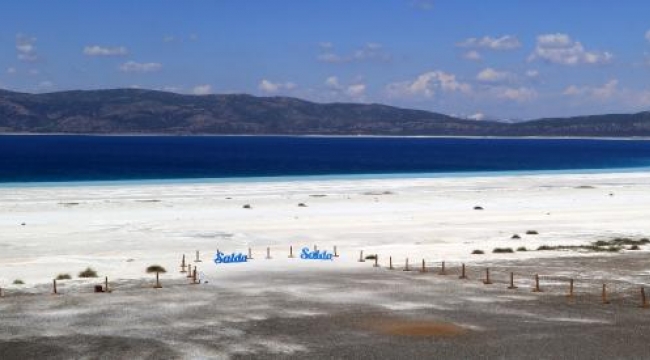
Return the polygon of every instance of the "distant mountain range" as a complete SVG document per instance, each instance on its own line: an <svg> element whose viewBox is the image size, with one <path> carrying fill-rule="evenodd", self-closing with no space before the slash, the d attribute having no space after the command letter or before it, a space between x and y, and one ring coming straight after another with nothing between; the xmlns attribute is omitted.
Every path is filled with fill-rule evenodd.
<svg viewBox="0 0 650 360"><path fill-rule="evenodd" d="M334 103L322 104L286 97L261 97L239 94L197 96L138 89L117 89L111 90L69 91L41 94L30 94L0 90L0 133L143 134L243 134L252 135L275 134L298 135L396 135L469 136L569 136L619 137L650 136L650 112L631 114L616 114L544 119L514 123L466 120L428 111L407 109L377 104Z"/></svg>

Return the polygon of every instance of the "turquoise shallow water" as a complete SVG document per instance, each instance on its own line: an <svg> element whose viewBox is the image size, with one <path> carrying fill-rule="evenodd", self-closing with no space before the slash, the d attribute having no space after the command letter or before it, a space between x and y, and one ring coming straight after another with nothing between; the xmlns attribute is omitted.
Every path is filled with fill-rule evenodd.
<svg viewBox="0 0 650 360"><path fill-rule="evenodd" d="M0 186L21 186L90 185L201 182L283 181L304 180L493 176L550 173L576 173L650 171L650 140L544 139L413 138L302 137L154 136L54 136L0 136Z"/></svg>

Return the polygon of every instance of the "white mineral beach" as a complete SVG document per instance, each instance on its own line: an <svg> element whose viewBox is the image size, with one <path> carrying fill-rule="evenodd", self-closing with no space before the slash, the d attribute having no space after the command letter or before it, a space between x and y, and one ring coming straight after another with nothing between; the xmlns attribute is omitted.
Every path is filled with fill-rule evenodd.
<svg viewBox="0 0 650 360"><path fill-rule="evenodd" d="M0 188L0 287L11 289L16 278L24 281L23 289L50 282L58 273L76 274L89 266L114 280L150 277L144 269L151 264L161 264L169 270L161 279L177 277L182 253L190 263L199 249L202 259L198 269L208 280L229 272L250 271L252 277L257 271L325 269L371 265L357 262L361 249L366 254L379 254L381 264L386 266L390 255L398 265L408 256L415 266L424 257L431 266L442 260L450 263L572 255L577 252L539 251L492 254L494 247L527 248L532 251L542 244L555 245L584 244L617 236L643 237L650 235L650 172L629 173L521 175L517 176L378 179L307 180L266 182L206 182L166 184L118 183L111 185L73 185ZM288 259L288 249L291 244L296 254L305 246L331 251L336 245L341 257L333 261ZM226 252L246 252L250 246L253 250L254 260L241 264L216 265L211 261L217 249ZM485 251L485 255L470 255L475 248ZM272 260L265 260L267 246L271 249ZM539 235L526 235L527 230L536 230ZM522 239L511 239L512 234L519 234Z"/></svg>

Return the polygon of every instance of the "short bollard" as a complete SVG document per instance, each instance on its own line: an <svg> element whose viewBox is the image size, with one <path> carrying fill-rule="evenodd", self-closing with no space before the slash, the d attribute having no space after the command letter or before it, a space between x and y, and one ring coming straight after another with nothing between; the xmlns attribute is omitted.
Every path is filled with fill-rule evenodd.
<svg viewBox="0 0 650 360"><path fill-rule="evenodd" d="M486 277L483 281L484 284L487 285L492 284L491 280L490 279L490 273L489 268L486 268Z"/></svg>
<svg viewBox="0 0 650 360"><path fill-rule="evenodd" d="M339 255L337 251L337 246L334 246L333 249L334 255L332 256L336 257L339 257Z"/></svg>
<svg viewBox="0 0 650 360"><path fill-rule="evenodd" d="M379 256L378 258L378 255L375 255L374 263L373 267L379 267L378 260Z"/></svg>
<svg viewBox="0 0 650 360"><path fill-rule="evenodd" d="M314 245L313 247L313 251L316 252L318 250L317 245Z"/></svg>
<svg viewBox="0 0 650 360"><path fill-rule="evenodd" d="M542 292L540 288L539 281L539 275L537 274L535 274L535 285L532 291L533 292Z"/></svg>
<svg viewBox="0 0 650 360"><path fill-rule="evenodd" d="M290 247L289 256L287 257L292 258L294 258L293 251L293 249L291 245Z"/></svg>
<svg viewBox="0 0 650 360"><path fill-rule="evenodd" d="M200 255L199 251L197 249L196 254L196 258L194 262L202 262L202 260L201 260L199 255Z"/></svg>
<svg viewBox="0 0 650 360"><path fill-rule="evenodd" d="M465 263L462 263L461 272L461 276L460 274L459 279L467 279L466 272L466 268Z"/></svg>
<svg viewBox="0 0 650 360"><path fill-rule="evenodd" d="M510 286L509 284L508 289L517 289L517 286L514 285L514 272L510 272Z"/></svg>
<svg viewBox="0 0 650 360"><path fill-rule="evenodd" d="M641 294L641 308L648 308L649 306L647 302L644 286L643 288L642 286L640 290Z"/></svg>
<svg viewBox="0 0 650 360"><path fill-rule="evenodd" d="M58 294L57 287L57 283L55 278L53 281L53 294L56 295Z"/></svg>
<svg viewBox="0 0 650 360"><path fill-rule="evenodd" d="M360 256L358 261L361 262L365 262L365 260L363 254L363 250L360 251Z"/></svg>
<svg viewBox="0 0 650 360"><path fill-rule="evenodd" d="M186 272L186 267L185 254L183 254L181 264L181 271L179 272L184 273Z"/></svg>
<svg viewBox="0 0 650 360"><path fill-rule="evenodd" d="M192 265L190 264L188 264L188 275L185 277L190 278L192 277Z"/></svg>
<svg viewBox="0 0 650 360"><path fill-rule="evenodd" d="M266 259L268 259L266 260L271 259L270 251L270 247L267 247L267 252Z"/></svg>
<svg viewBox="0 0 650 360"><path fill-rule="evenodd" d="M253 258L252 252L252 248L249 247L248 250L248 254L247 258L248 260L252 260Z"/></svg>
<svg viewBox="0 0 650 360"><path fill-rule="evenodd" d="M601 296L603 305L604 304L610 304L610 301L608 300L607 293L607 288L606 284L603 284L602 287L602 291Z"/></svg>
<svg viewBox="0 0 650 360"><path fill-rule="evenodd" d="M109 287L108 278L109 277L105 276L104 289L106 290L103 290L107 293L111 292L110 288Z"/></svg>
<svg viewBox="0 0 650 360"><path fill-rule="evenodd" d="M392 256L390 256L389 259L389 270L394 270L392 259Z"/></svg>
<svg viewBox="0 0 650 360"><path fill-rule="evenodd" d="M569 291L567 295L566 294L567 298L572 299L574 298L574 279L570 279L569 282Z"/></svg>
<svg viewBox="0 0 650 360"><path fill-rule="evenodd" d="M404 267L403 271L410 271L409 264L409 260L410 259L406 258L405 263L405 269Z"/></svg>
<svg viewBox="0 0 650 360"><path fill-rule="evenodd" d="M447 275L445 267L445 261L442 261L441 267L441 271L440 269L439 275Z"/></svg>

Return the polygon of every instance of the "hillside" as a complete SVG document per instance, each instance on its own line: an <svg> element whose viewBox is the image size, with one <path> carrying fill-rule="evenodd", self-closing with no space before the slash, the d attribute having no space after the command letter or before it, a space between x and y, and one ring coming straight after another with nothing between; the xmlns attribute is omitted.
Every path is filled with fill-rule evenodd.
<svg viewBox="0 0 650 360"><path fill-rule="evenodd" d="M195 96L148 90L126 89L109 90L70 91L42 94L27 94L0 90L0 133L79 133L102 134L265 134L379 135L508 136L650 136L650 113L590 116L561 119L544 119L513 124L489 121L472 121L426 111L406 109L377 104L332 103L323 104L285 97L258 97L240 94Z"/></svg>

